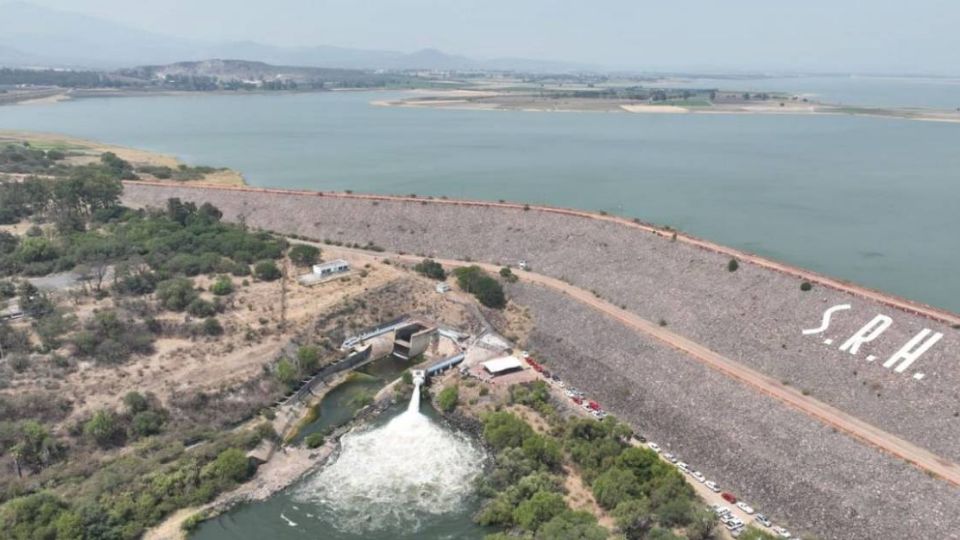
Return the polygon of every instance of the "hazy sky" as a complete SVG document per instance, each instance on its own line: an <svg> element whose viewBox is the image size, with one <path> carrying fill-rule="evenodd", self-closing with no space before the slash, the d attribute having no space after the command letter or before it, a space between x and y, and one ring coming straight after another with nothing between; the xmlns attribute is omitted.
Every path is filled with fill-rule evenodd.
<svg viewBox="0 0 960 540"><path fill-rule="evenodd" d="M94 15L156 32L209 40L249 40L278 45L328 45L408 51L429 47L480 58L514 56L575 61L613 67L640 69L689 68L931 72L960 75L960 1L956 0L627 0L581 1L557 0L199 0L31 0L35 4Z"/></svg>

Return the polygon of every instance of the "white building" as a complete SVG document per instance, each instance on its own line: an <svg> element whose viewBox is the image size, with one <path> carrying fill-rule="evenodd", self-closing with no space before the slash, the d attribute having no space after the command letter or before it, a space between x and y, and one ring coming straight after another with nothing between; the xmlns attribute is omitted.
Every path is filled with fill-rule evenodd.
<svg viewBox="0 0 960 540"><path fill-rule="evenodd" d="M350 267L348 262L342 259L337 259L324 263L313 265L313 274L322 277L349 271Z"/></svg>
<svg viewBox="0 0 960 540"><path fill-rule="evenodd" d="M484 362L482 365L487 372L493 376L497 376L523 369L523 365L520 360L513 356L508 356Z"/></svg>

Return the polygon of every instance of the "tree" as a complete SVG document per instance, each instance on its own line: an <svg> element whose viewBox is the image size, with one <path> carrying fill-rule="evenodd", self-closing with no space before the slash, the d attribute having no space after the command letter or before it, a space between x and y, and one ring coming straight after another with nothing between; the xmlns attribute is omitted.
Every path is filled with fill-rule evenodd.
<svg viewBox="0 0 960 540"><path fill-rule="evenodd" d="M441 264L431 259L427 258L414 266L415 271L429 278L442 281L446 279L446 273Z"/></svg>
<svg viewBox="0 0 960 540"><path fill-rule="evenodd" d="M509 267L502 267L499 272L500 276L508 283L515 283L519 279L517 275L515 275Z"/></svg>
<svg viewBox="0 0 960 540"><path fill-rule="evenodd" d="M221 276L210 286L210 291L217 296L224 296L232 293L234 289L232 281L228 276Z"/></svg>
<svg viewBox="0 0 960 540"><path fill-rule="evenodd" d="M127 408L128 412L132 415L145 411L149 408L149 403L146 397L135 391L131 391L126 394L123 399L124 404Z"/></svg>
<svg viewBox="0 0 960 540"><path fill-rule="evenodd" d="M252 475L253 469L249 460L242 450L235 448L228 448L220 453L214 461L210 463L204 468L203 475L217 480L223 484L240 483L246 480Z"/></svg>
<svg viewBox="0 0 960 540"><path fill-rule="evenodd" d="M554 492L538 491L533 496L517 505L513 513L515 522L522 527L530 531L535 531L543 524L566 511L567 507L562 495Z"/></svg>
<svg viewBox="0 0 960 540"><path fill-rule="evenodd" d="M623 502L639 495L638 491L639 485L635 476L631 471L620 467L612 467L600 474L592 484L593 492L599 505L606 509L613 509Z"/></svg>
<svg viewBox="0 0 960 540"><path fill-rule="evenodd" d="M17 471L18 476L22 476L22 471L24 467L28 468L34 473L40 472L43 468L63 456L64 446L55 438L49 432L44 426L33 420L29 420L20 423L15 428L14 443L11 449Z"/></svg>
<svg viewBox="0 0 960 540"><path fill-rule="evenodd" d="M276 375L278 380L282 383L288 385L292 385L297 380L298 372L295 366L285 358L277 364Z"/></svg>
<svg viewBox="0 0 960 540"><path fill-rule="evenodd" d="M254 268L254 275L259 279L265 281L274 281L281 277L281 272L273 260L264 260L257 263Z"/></svg>
<svg viewBox="0 0 960 540"><path fill-rule="evenodd" d="M625 536L629 540L639 540L643 539L654 523L654 519L649 507L649 502L645 499L628 499L618 504L612 513L618 528Z"/></svg>
<svg viewBox="0 0 960 540"><path fill-rule="evenodd" d="M511 413L503 411L497 411L486 414L483 418L483 436L494 448L499 449L522 446L525 439L533 435L533 430L526 422Z"/></svg>
<svg viewBox="0 0 960 540"><path fill-rule="evenodd" d="M521 447L525 455L538 462L552 469L560 465L562 458L562 452L558 443L552 438L534 434L524 440Z"/></svg>
<svg viewBox="0 0 960 540"><path fill-rule="evenodd" d="M136 437L144 437L161 433L164 420L162 415L155 411L146 410L139 413L134 416L131 421L131 430Z"/></svg>
<svg viewBox="0 0 960 540"><path fill-rule="evenodd" d="M204 321L202 325L202 329L204 333L209 336L219 336L224 333L224 329L218 320L214 317L207 317Z"/></svg>
<svg viewBox="0 0 960 540"><path fill-rule="evenodd" d="M498 281L485 273L480 267L474 265L467 267L459 268L454 271L458 281L460 288L474 295L480 303L487 307L498 309L502 309L506 304L506 299L502 287Z"/></svg>
<svg viewBox="0 0 960 540"><path fill-rule="evenodd" d="M459 396L458 387L454 385L455 386L448 386L438 394L437 398L438 404L441 410L448 413L453 411L457 407Z"/></svg>
<svg viewBox="0 0 960 540"><path fill-rule="evenodd" d="M321 433L312 433L307 435L304 440L307 447L312 449L323 445L325 441L324 435Z"/></svg>
<svg viewBox="0 0 960 540"><path fill-rule="evenodd" d="M290 248L288 255L291 261L298 266L311 266L317 263L320 257L321 251L319 248L305 244L297 244Z"/></svg>
<svg viewBox="0 0 960 540"><path fill-rule="evenodd" d="M595 517L587 511L571 511L567 510L543 524L538 530L535 537L538 540L606 540L610 533L604 528L598 525Z"/></svg>
<svg viewBox="0 0 960 540"><path fill-rule="evenodd" d="M84 434L93 439L96 443L102 447L107 447L115 445L123 441L123 429L120 424L114 413L108 410L102 409L95 413L93 417L84 425Z"/></svg>
<svg viewBox="0 0 960 540"><path fill-rule="evenodd" d="M306 345L299 348L297 352L297 358L300 370L305 373L311 373L315 371L317 367L320 355L320 351L316 346Z"/></svg>
<svg viewBox="0 0 960 540"><path fill-rule="evenodd" d="M161 306L172 311L183 311L194 300L198 298L198 294L194 287L192 280L185 278L176 278L160 282L157 286L156 294Z"/></svg>
<svg viewBox="0 0 960 540"><path fill-rule="evenodd" d="M728 263L727 268L729 272L733 272L737 271L739 267L739 263L738 262L735 258L731 258L729 262Z"/></svg>

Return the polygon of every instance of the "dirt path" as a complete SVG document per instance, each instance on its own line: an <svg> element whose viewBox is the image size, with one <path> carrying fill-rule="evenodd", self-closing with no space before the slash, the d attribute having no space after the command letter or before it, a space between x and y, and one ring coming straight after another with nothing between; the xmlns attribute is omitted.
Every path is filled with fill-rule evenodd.
<svg viewBox="0 0 960 540"><path fill-rule="evenodd" d="M931 474L941 478L956 486L960 486L960 465L950 461L820 401L755 370L721 355L687 338L596 297L592 293L551 277L535 273L521 271L516 273L522 280L557 290L639 332L646 334L683 352L708 366L742 383L861 441L906 461ZM501 267L492 264L444 259L435 259L442 264L453 268L476 265L495 275ZM409 263L417 263L422 259L416 256L382 253L368 256L376 260L388 258ZM339 251L356 256L365 253L356 249L323 247L329 252Z"/></svg>

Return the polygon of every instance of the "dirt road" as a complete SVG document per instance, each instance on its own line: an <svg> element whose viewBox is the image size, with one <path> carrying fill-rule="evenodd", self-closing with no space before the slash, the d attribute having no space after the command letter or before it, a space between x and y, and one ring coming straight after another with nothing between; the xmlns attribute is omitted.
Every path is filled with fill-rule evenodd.
<svg viewBox="0 0 960 540"><path fill-rule="evenodd" d="M593 293L548 276L531 272L517 271L519 278L525 281L554 289L614 319L632 329L652 337L686 354L712 368L740 382L861 441L910 463L917 467L960 488L960 465L950 461L820 401L755 370L721 355L683 336L596 297ZM348 253L354 256L367 256L377 260L387 258L408 263L417 263L423 258L415 256L385 253L374 255L358 250L317 244L330 253ZM495 275L501 268L492 264L444 259L435 259L442 264L453 268L476 265Z"/></svg>

